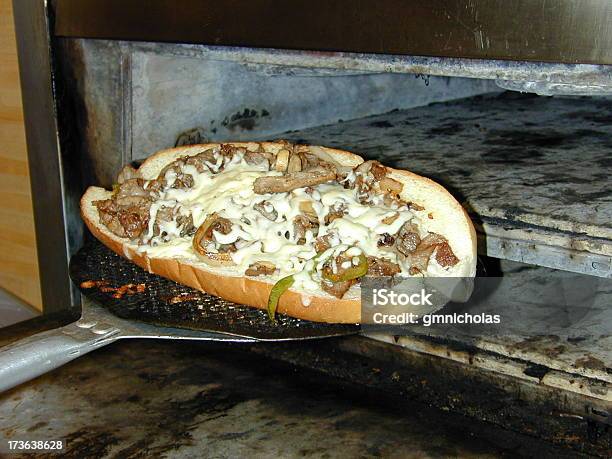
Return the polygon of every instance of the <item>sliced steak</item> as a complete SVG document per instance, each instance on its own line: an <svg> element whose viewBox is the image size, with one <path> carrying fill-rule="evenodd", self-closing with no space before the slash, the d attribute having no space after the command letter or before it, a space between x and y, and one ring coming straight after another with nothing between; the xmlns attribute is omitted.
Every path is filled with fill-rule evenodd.
<svg viewBox="0 0 612 459"><path fill-rule="evenodd" d="M254 183L254 191L258 194L288 192L300 188L321 184L336 179L335 171L321 167L317 167L306 171L291 173L281 176L269 176L257 178Z"/></svg>
<svg viewBox="0 0 612 459"><path fill-rule="evenodd" d="M371 257L367 257L368 263L368 275L373 276L393 276L400 273L401 269L399 265L388 260L384 258L375 257L369 256Z"/></svg>

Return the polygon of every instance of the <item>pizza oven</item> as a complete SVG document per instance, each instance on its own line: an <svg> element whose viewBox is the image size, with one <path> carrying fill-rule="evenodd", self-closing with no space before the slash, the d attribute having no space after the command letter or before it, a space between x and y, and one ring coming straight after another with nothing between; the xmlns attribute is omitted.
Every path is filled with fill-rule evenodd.
<svg viewBox="0 0 612 459"><path fill-rule="evenodd" d="M519 337L507 332L451 338L443 334L413 333L401 336L372 328L348 337L281 343L216 344L206 348L206 355L235 355L237 375L244 360L268 362L289 379L307 373L322 384L345 384L384 407L410 402L482 426L483 437L559 454L585 453L606 456L612 451L610 408L612 400L612 311L611 305L612 251L612 8L609 2L557 0L551 2L442 0L430 2L283 1L258 0L230 2L53 0L14 2L44 309L44 316L6 329L6 343L75 320L85 299L69 275L69 260L93 239L80 221L78 201L87 186L97 184L110 188L123 165L137 164L156 150L182 145L221 141L277 139L339 148L435 179L446 187L467 210L478 232L478 276L493 278L502 293L495 297L517 324L540 323L537 334ZM198 344L182 344L180 361L197 361ZM138 360L146 345L124 343L122 351ZM156 353L178 353L171 343Z"/></svg>

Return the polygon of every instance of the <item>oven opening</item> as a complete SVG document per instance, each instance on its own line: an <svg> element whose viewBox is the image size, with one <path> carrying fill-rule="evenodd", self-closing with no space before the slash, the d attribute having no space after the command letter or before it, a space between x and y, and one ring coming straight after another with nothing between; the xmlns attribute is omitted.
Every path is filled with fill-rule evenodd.
<svg viewBox="0 0 612 459"><path fill-rule="evenodd" d="M509 448L521 455L608 455L612 447L610 424L612 230L611 225L612 104L609 54L581 35L571 47L559 27L544 29L554 46L530 35L531 48L477 30L468 37L434 15L402 5L403 17L421 17L423 23L397 29L386 2L365 18L358 11L331 32L323 20L347 13L319 2L311 21L322 33L295 34L284 20L272 27L266 1L235 11L236 24L256 16L270 33L245 32L228 25L215 31L184 17L180 27L164 2L151 2L150 11L132 15L129 4L120 9L128 21L110 21L98 7L99 20L86 22L95 2L56 1L34 16L48 46L34 50L24 6L15 6L43 305L40 317L3 328L0 346L0 405L12 414L22 402L33 415L11 414L0 431L11 441L30 439L18 425L38 434L45 427L70 455L81 445L97 457L147 452L232 457L244 455L287 456L374 456L409 455L405 439L423 455L504 455ZM189 2L195 15L230 24L224 9ZM346 23L385 20L374 40L371 27L357 35ZM430 28L447 38L444 50L423 39ZM293 9L278 6L285 19L309 13L296 3ZM581 22L606 16L603 6L597 15L580 15ZM542 19L530 8L529 22ZM509 26L500 18L492 30ZM31 77L42 65L44 76Z"/></svg>

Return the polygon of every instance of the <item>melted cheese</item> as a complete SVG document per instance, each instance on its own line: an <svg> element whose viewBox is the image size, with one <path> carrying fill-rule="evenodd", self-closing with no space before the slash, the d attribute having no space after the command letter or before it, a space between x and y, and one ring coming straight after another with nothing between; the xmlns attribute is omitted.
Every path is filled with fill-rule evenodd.
<svg viewBox="0 0 612 459"><path fill-rule="evenodd" d="M160 236L152 237L157 213L164 207L174 208L175 216L192 216L194 227L199 227L213 211L232 222L231 230L227 235L213 230L213 240L218 244L235 244L237 250L229 254L236 266L221 268L239 276L252 264L259 261L271 262L279 269L275 278L295 274L295 288L310 291L319 291L320 272L326 260L347 250L352 259L339 266L344 269L358 263L360 254L385 258L393 262L398 262L395 251L376 245L382 233L394 234L409 220L419 225L419 220L407 206L384 206L382 196L373 195L374 206L360 203L356 189L347 189L335 182L318 185L309 193L303 188L288 193L254 194L253 185L258 177L281 175L281 172L269 171L266 164L249 165L237 153L223 171L215 174L208 171L200 173L191 165L183 165L183 173L192 175L194 182L192 188L182 189L170 188L176 179L176 173L170 169L164 176L168 184L151 208L151 218L144 242L138 249L156 257L179 257L197 265L200 261L192 246L191 237L180 237L180 227L175 220L159 223ZM319 223L318 236L327 236L332 246L314 261L316 254L314 247L315 236L310 229L305 233L306 244L297 244L293 220L303 213L299 208L307 202L315 212ZM341 206L346 209L346 215L325 226L325 217L333 207L337 210ZM267 213L276 212L276 219L272 222L253 207L261 203ZM216 163L209 165L215 171L219 170L223 160L222 155L215 155ZM388 225L382 220L397 214L397 218ZM338 267L334 260L331 268L337 273ZM348 180L354 180L352 171Z"/></svg>

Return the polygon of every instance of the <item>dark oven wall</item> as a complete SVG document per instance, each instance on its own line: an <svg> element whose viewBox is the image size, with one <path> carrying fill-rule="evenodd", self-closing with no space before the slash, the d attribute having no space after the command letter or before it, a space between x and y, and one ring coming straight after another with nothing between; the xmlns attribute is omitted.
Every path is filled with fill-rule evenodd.
<svg viewBox="0 0 612 459"><path fill-rule="evenodd" d="M144 158L158 150L185 143L263 138L272 139L284 132L340 122L376 114L499 90L492 82L485 80L374 72L356 69L330 69L254 63L234 52L211 53L207 47L91 40L65 40L59 43L63 80L69 89L76 134L79 138L79 152L88 168L84 185L94 184L110 186L121 166L131 161Z"/></svg>

